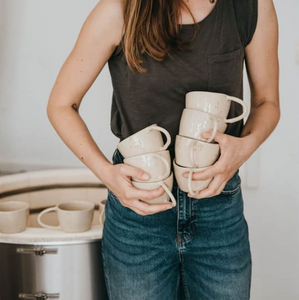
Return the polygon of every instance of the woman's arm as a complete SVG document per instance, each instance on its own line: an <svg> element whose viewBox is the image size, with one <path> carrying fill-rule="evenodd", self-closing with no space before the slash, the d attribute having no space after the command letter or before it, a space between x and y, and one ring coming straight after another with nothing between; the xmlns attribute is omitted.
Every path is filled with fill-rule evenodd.
<svg viewBox="0 0 299 300"><path fill-rule="evenodd" d="M47 109L48 118L56 131L60 137L69 148L93 173L111 189L120 200L124 206L129 207L136 212L143 215L157 212L171 207L171 204L152 205L139 201L139 199L148 200L159 196L164 193L163 187L152 191L139 190L132 186L131 181L131 177L136 177L141 180L146 180L145 173L140 169L131 167L123 164L119 165L112 165L100 150L91 135L85 123L79 113L80 104L85 94L93 83L102 69L121 40L123 23L123 13L122 2L119 0L101 0L91 12L82 27L73 49L62 66L55 83L50 94Z"/></svg>
<svg viewBox="0 0 299 300"><path fill-rule="evenodd" d="M196 199L211 197L220 194L229 179L234 175L237 170L269 136L275 128L278 123L280 117L279 96L279 89L278 85L279 77L278 50L278 24L275 9L272 0L259 0L258 9L258 20L256 30L250 43L245 50L247 71L251 90L251 109L249 117L244 127L240 138L235 137L218 132L214 140L219 143L221 150L221 155L218 161L212 166L202 172L194 173L193 180L203 180L213 178L208 188L200 192ZM203 137L208 138L210 134L206 132ZM189 173L185 173L186 178Z"/></svg>
<svg viewBox="0 0 299 300"><path fill-rule="evenodd" d="M119 21L112 23L110 19L119 20L119 16L117 14L119 10L116 1L109 4L105 1L100 1L91 12L82 27L74 47L62 66L51 92L48 103L47 110L48 118L58 134L73 153L89 168L99 177L99 170L104 166L110 163L104 156L94 141L89 132L87 127L79 113L80 104L84 96L104 66L111 55L120 38L120 31L121 25Z"/></svg>

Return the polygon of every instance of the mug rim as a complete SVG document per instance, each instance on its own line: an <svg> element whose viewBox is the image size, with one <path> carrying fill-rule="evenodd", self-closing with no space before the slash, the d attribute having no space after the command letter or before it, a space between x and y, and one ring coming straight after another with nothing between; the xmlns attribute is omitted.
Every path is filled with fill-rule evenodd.
<svg viewBox="0 0 299 300"><path fill-rule="evenodd" d="M70 212L75 212L73 213L80 212L89 211L93 209L94 209L95 204L91 202L87 201L66 201L68 202L64 202L60 203L56 206L58 210ZM89 207L88 208L72 210L66 209L61 208L60 205L65 205L72 204L70 205L76 204L80 203L79 204L89 205Z"/></svg>
<svg viewBox="0 0 299 300"><path fill-rule="evenodd" d="M144 128L129 136L123 140L118 143L117 147L118 149L118 146L123 144L129 140L129 139L138 134L142 131L143 131L152 126L158 126L156 123L154 124L152 124Z"/></svg>
<svg viewBox="0 0 299 300"><path fill-rule="evenodd" d="M220 117L219 117L216 115L203 111L198 109L188 108L185 107L183 111L184 114L184 111L189 112L187 111L192 111L198 113L200 113L204 115L208 115L211 118L216 118L217 122L218 123L222 123L222 125L226 125L227 127L227 123L226 123L224 118Z"/></svg>
<svg viewBox="0 0 299 300"><path fill-rule="evenodd" d="M192 172L201 171L202 171L210 167L211 166L203 167L198 167L200 168L196 167L195 168L191 167L185 167L177 164L175 158L173 160L174 167L176 167L181 170L185 169L184 173L185 172L192 170L194 171Z"/></svg>
<svg viewBox="0 0 299 300"><path fill-rule="evenodd" d="M229 97L229 95L222 93L213 92L205 91L191 91L187 93L186 94L186 98L188 94L200 94L198 93L207 94L220 95L224 96Z"/></svg>
<svg viewBox="0 0 299 300"><path fill-rule="evenodd" d="M27 202L17 201L4 201L6 202L1 202L0 205L0 214L15 213L23 211L29 210L29 204ZM5 211L1 210L1 206L5 206L10 204L19 204L24 206L22 207L20 207L16 209L10 210Z"/></svg>
<svg viewBox="0 0 299 300"><path fill-rule="evenodd" d="M125 158L124 158L123 162L124 160L124 162L130 160L128 159L132 159L148 155L151 155L156 153L156 154L160 152L160 153L163 152L168 152L170 155L170 151L168 150L160 150L158 151L147 152L145 153L139 154Z"/></svg>
<svg viewBox="0 0 299 300"><path fill-rule="evenodd" d="M132 182L137 183L137 185L139 184L143 184L147 185L154 184L165 183L166 185L166 181L171 179L171 176L173 179L173 173L171 170L170 174L171 175L166 178L162 180L155 181L149 182L145 181L139 182L141 181L134 181ZM134 187L138 188L136 186Z"/></svg>
<svg viewBox="0 0 299 300"><path fill-rule="evenodd" d="M182 138L186 139L191 140L197 143L198 142L204 144L206 146L217 146L220 144L218 143L213 141L209 142L210 143L201 140L189 137L182 135L177 134L176 136L180 138Z"/></svg>

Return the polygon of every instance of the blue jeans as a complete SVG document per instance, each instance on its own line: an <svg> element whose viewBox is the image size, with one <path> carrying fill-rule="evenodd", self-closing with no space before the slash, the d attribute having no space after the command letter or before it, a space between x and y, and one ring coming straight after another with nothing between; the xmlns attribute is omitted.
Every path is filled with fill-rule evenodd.
<svg viewBox="0 0 299 300"><path fill-rule="evenodd" d="M250 298L251 273L251 256L247 223L243 214L243 201L241 189L241 181L238 172L229 180L221 194L217 196L200 200L188 197L186 193L180 190L175 181L172 192L177 201L177 206L169 210L146 216L142 216L123 206L111 190L108 190L108 199L106 205L106 219L104 224L102 244L102 254L105 278L108 294L110 300L201 300L246 300ZM113 155L113 164L123 163L123 158L117 149Z"/></svg>

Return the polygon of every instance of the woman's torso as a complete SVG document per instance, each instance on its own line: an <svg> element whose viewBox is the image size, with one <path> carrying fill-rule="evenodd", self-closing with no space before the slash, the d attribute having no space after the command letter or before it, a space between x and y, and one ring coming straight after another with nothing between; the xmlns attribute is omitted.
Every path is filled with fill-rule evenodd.
<svg viewBox="0 0 299 300"><path fill-rule="evenodd" d="M143 74L132 73L127 65L121 44L116 49L108 61L113 87L111 115L111 131L122 140L151 124L157 124L169 131L172 138L172 142L169 148L173 153L175 137L178 132L181 115L185 105L185 94L191 91L206 91L223 93L243 99L243 75L244 49L251 37L255 28L256 12L256 0L218 0L213 9L199 24L198 33L194 41L190 43L188 53L176 49L160 63L147 55L142 56L147 73ZM229 124L225 133L236 136L240 136L243 126L243 120L233 124ZM189 24L180 26L182 39L189 41L194 33L194 24ZM233 117L242 113L240 105L232 103L228 117ZM242 3L236 7L235 1ZM253 20L250 25L248 20Z"/></svg>

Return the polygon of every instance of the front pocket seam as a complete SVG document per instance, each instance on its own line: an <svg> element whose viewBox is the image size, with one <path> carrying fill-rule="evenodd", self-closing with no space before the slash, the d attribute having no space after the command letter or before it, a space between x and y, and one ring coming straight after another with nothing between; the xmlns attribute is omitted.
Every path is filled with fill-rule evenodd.
<svg viewBox="0 0 299 300"><path fill-rule="evenodd" d="M221 195L224 195L231 196L237 193L241 187L241 183L239 183L237 187L232 190L223 190L221 193Z"/></svg>

